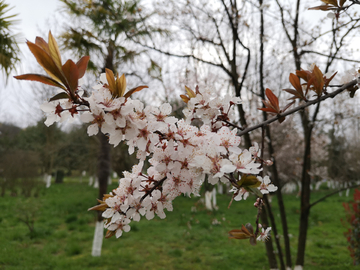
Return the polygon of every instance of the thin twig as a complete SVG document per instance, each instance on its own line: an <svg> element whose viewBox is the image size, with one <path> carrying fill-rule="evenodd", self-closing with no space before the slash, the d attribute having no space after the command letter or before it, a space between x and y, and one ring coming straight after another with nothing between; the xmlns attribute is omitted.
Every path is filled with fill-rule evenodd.
<svg viewBox="0 0 360 270"><path fill-rule="evenodd" d="M354 188L359 187L360 187L360 185L358 184L348 187L337 190L329 194L328 194L312 203L312 204L309 205L309 208L313 207L313 206L331 196L333 196L333 195L345 190Z"/></svg>

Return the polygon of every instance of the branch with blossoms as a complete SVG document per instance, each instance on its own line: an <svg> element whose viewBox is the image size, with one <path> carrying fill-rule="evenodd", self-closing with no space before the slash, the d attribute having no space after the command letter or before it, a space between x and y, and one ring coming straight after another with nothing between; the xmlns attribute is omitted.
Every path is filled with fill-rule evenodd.
<svg viewBox="0 0 360 270"><path fill-rule="evenodd" d="M84 57L76 64L70 59L62 66L61 57L55 40L50 33L48 43L38 37L34 43L27 42L32 53L49 76L34 74L27 74L14 77L21 80L34 80L59 88L60 92L40 106L47 115L46 125L51 125L56 122L62 122L79 114L81 122L90 123L86 132L91 136L101 132L108 136L110 144L117 146L121 141L128 145L129 154L136 152L136 156L139 161L130 172L124 172L117 188L99 200L99 204L89 209L101 211L105 219L106 237L114 236L119 237L130 230L130 221L140 221L142 216L149 220L158 215L161 219L166 217L164 210L173 211L172 200L181 195L198 196L201 186L205 180L214 185L218 183L231 183L233 195L232 200L239 201L247 198L250 194L254 194L258 199L254 206L258 209L255 232L249 222L239 230L229 231L229 238L250 239L251 244L256 244L256 240L266 241L270 229L260 231L259 216L262 206L262 196L277 190L268 176L259 176L263 164L271 165L271 161L262 161L261 152L257 143L248 149L240 149L241 135L271 122L266 121L254 128L238 132L233 123L235 119L234 107L241 102L239 98L227 95L221 98L208 90L196 87L195 91L185 86L186 94L181 96L186 105L184 111L184 120L171 116L172 109L170 104L164 103L160 107L146 106L140 101L130 97L148 86L138 86L126 92L126 81L125 76L114 75L110 69L100 76L100 81L93 89L90 97L85 97L78 81L84 74L89 57ZM297 76L290 74L290 81L296 90L284 89L293 95L292 100L299 99L309 106L331 96L325 90L334 75L327 79L316 66L310 71L298 71ZM297 111L304 107L284 113L294 102L290 103L280 110L278 99L269 88L266 93L268 100L265 100L263 110L276 115L273 119L283 121L286 115ZM307 95L312 89L318 97L313 101L308 101ZM146 159L151 165L147 168L143 167ZM351 83L341 87L345 89L355 85ZM197 127L193 120L198 120L201 124ZM305 84L301 85L299 77L305 80Z"/></svg>

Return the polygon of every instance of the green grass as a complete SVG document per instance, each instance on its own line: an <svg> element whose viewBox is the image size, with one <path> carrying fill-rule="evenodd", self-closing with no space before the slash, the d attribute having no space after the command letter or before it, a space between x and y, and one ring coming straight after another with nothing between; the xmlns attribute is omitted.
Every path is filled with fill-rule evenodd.
<svg viewBox="0 0 360 270"><path fill-rule="evenodd" d="M0 269L67 269L167 269L268 269L268 264L264 244L260 243L254 247L246 240L229 240L226 233L230 230L240 228L242 224L249 222L254 223L256 216L256 210L252 205L255 199L251 197L246 201L236 202L228 209L230 197L223 195L218 197L219 210L214 212L206 211L203 205L198 203L199 198L191 198L179 197L174 203L174 212L168 212L165 220L155 219L148 222L144 217L139 223L131 222L131 232L125 234L119 239L113 238L104 240L101 257L91 257L91 250L95 221L95 214L86 210L96 203L97 190L86 185L73 182L53 186L43 191L39 198L24 199L19 197L6 196L0 199ZM342 233L346 230L341 223L341 218L346 217L341 202L351 200L351 197L340 197L336 195L313 207L311 214L308 235L305 269L354 269L347 247L347 242ZM285 199L290 232L293 260L296 256L299 213L299 199L292 195L285 195ZM31 233L25 224L17 219L20 215L35 208L35 230ZM277 209L276 198L273 198L274 213L280 227L280 219ZM330 191L321 191L312 194L312 200L319 198ZM211 225L214 219L221 221L220 225ZM189 209L194 206L198 209L195 213Z"/></svg>

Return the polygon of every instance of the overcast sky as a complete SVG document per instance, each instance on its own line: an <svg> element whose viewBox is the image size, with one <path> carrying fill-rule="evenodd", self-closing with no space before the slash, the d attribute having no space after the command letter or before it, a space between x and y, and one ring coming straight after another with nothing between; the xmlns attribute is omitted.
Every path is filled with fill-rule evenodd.
<svg viewBox="0 0 360 270"><path fill-rule="evenodd" d="M5 78L0 73L0 122L10 122L22 127L35 123L41 115L41 113L34 104L33 91L29 82L20 82L15 80L12 76L31 72L31 66L36 64L25 43L28 40L34 42L36 36L40 36L47 35L48 31L57 27L56 23L56 19L62 17L57 14L61 7L62 3L58 0L5 0L13 9L7 15L18 14L17 18L19 21L13 29L15 33L19 33L18 38L20 43L21 57L21 62L16 71L11 74L5 86ZM29 107L27 103L31 103Z"/></svg>

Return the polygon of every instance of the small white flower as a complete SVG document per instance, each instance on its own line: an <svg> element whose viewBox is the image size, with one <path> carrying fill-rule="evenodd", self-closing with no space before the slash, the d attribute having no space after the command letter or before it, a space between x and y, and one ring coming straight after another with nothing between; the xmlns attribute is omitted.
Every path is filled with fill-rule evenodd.
<svg viewBox="0 0 360 270"><path fill-rule="evenodd" d="M264 228L261 228L262 232L260 234L257 238L257 241L262 241L264 242L268 240L270 236L271 227L268 227L265 231Z"/></svg>

